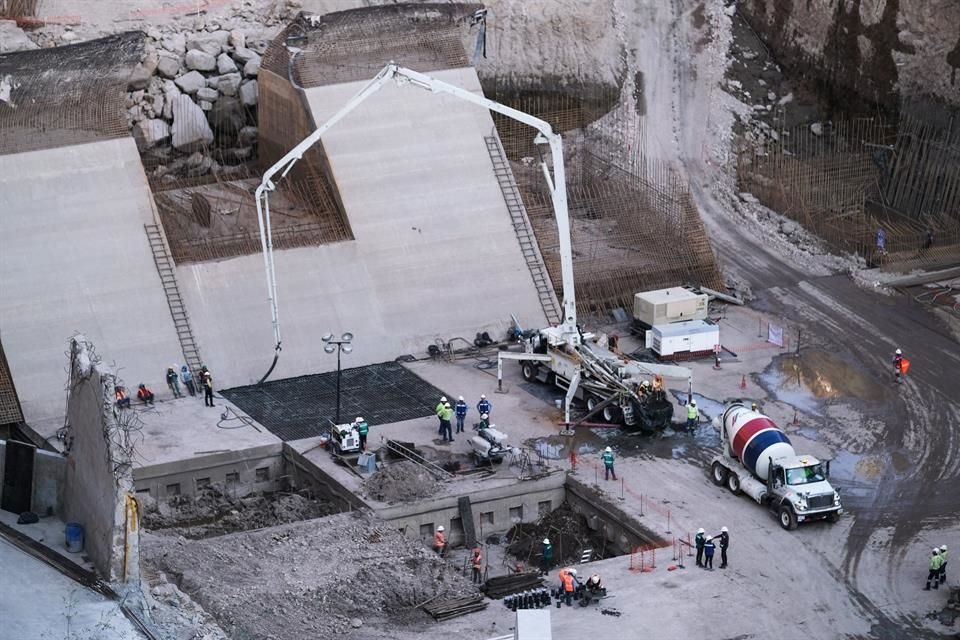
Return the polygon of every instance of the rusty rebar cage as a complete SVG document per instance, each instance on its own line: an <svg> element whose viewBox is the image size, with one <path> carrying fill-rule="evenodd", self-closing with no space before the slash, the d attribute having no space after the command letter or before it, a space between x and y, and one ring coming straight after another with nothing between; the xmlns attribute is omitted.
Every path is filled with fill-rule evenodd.
<svg viewBox="0 0 960 640"><path fill-rule="evenodd" d="M143 46L143 33L127 32L87 42L55 48L16 52L0 56L0 81L10 82L10 101L0 101L0 154L19 153L129 136L124 102L127 80L140 58Z"/></svg>

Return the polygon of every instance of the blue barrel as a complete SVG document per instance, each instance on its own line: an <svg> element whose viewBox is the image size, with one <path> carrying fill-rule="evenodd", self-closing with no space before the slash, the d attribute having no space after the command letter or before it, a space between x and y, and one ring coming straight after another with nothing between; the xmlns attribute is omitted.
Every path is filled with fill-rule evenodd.
<svg viewBox="0 0 960 640"><path fill-rule="evenodd" d="M66 523L65 534L67 551L73 553L78 553L83 551L84 545L84 533L82 525L76 522Z"/></svg>

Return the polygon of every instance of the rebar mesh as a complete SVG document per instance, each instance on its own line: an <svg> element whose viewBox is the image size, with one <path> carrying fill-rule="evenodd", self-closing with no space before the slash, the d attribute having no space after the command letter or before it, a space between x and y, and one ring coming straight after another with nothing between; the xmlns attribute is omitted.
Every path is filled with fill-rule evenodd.
<svg viewBox="0 0 960 640"><path fill-rule="evenodd" d="M0 18L15 18L36 16L39 3L39 0L0 0Z"/></svg>
<svg viewBox="0 0 960 640"><path fill-rule="evenodd" d="M124 101L127 81L134 67L139 61L143 45L143 33L127 32L83 43L61 47L11 53L0 56L0 81L10 82L10 101L0 101L0 155L79 144L129 135Z"/></svg>

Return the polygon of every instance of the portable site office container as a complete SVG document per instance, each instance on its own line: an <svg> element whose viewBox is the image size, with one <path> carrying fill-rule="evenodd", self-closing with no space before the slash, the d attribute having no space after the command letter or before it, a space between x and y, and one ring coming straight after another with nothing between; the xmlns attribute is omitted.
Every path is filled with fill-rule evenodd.
<svg viewBox="0 0 960 640"><path fill-rule="evenodd" d="M711 352L720 342L718 325L699 320L688 321L658 325L646 331L646 343L659 357L667 357L682 354L705 354Z"/></svg>
<svg viewBox="0 0 960 640"><path fill-rule="evenodd" d="M633 314L635 322L643 329L648 329L656 325L660 325L687 320L705 320L708 316L708 296L704 294L699 294L681 287L670 288L638 293L634 295L634 307Z"/></svg>

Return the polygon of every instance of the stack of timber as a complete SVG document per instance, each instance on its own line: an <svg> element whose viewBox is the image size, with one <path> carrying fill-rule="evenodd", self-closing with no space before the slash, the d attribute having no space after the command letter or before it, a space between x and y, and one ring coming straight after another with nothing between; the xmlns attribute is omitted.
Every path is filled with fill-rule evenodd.
<svg viewBox="0 0 960 640"><path fill-rule="evenodd" d="M437 621L443 621L485 609L487 604L480 593L475 595L432 602L422 607Z"/></svg>
<svg viewBox="0 0 960 640"><path fill-rule="evenodd" d="M499 599L505 596L526 591L542 586L542 579L538 572L532 571L533 572L520 573L507 576L502 576L488 579L483 588L488 597L492 599Z"/></svg>

